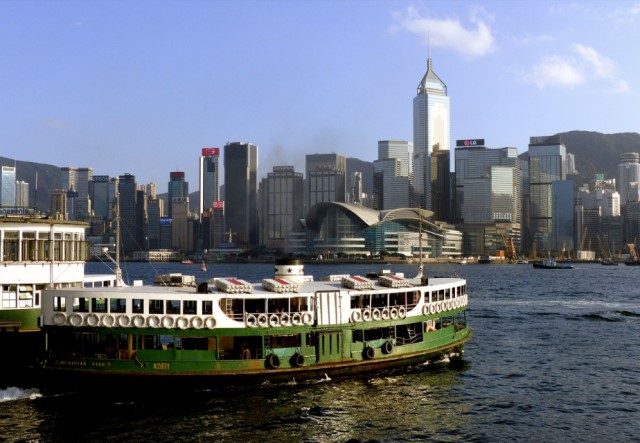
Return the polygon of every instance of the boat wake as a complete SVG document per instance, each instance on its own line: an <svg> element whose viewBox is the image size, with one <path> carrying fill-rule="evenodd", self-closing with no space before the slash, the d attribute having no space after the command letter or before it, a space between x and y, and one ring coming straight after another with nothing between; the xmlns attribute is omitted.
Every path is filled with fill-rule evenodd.
<svg viewBox="0 0 640 443"><path fill-rule="evenodd" d="M42 394L36 389L24 389L16 387L8 387L4 389L0 389L0 403L10 401L25 399L33 400L42 397Z"/></svg>

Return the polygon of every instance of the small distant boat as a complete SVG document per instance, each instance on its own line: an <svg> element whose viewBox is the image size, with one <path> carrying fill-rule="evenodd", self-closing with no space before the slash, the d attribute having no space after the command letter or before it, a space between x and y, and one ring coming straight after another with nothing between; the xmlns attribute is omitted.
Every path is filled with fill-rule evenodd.
<svg viewBox="0 0 640 443"><path fill-rule="evenodd" d="M466 265L468 263L466 259L462 259L458 261L457 264L460 265Z"/></svg>
<svg viewBox="0 0 640 443"><path fill-rule="evenodd" d="M490 264L491 262L491 257L488 255L483 255L479 257L477 263L482 264Z"/></svg>
<svg viewBox="0 0 640 443"><path fill-rule="evenodd" d="M521 259L516 262L518 264L528 264L529 262L529 261L525 259Z"/></svg>
<svg viewBox="0 0 640 443"><path fill-rule="evenodd" d="M554 257L548 257L550 258L544 259L540 262L534 262L532 267L539 269L573 269L574 267L573 265L565 264L558 264Z"/></svg>
<svg viewBox="0 0 640 443"><path fill-rule="evenodd" d="M181 263L182 264L193 264L193 261L188 259L184 259L186 260L182 260Z"/></svg>
<svg viewBox="0 0 640 443"><path fill-rule="evenodd" d="M613 261L611 258L608 258L600 261L601 265L610 266L618 266L618 263Z"/></svg>

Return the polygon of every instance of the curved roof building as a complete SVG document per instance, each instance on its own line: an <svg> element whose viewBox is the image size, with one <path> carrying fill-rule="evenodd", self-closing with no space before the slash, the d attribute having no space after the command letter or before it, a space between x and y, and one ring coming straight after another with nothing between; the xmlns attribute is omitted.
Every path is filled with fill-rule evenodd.
<svg viewBox="0 0 640 443"><path fill-rule="evenodd" d="M335 253L365 255L375 255L383 251L408 255L418 255L422 245L423 256L439 257L460 256L461 240L461 233L446 225L432 221L433 212L424 209L412 208L403 208L380 211L361 206L338 202L323 202L315 205L310 209L303 223L307 231L306 253L315 254ZM422 232L421 238L417 232Z"/></svg>

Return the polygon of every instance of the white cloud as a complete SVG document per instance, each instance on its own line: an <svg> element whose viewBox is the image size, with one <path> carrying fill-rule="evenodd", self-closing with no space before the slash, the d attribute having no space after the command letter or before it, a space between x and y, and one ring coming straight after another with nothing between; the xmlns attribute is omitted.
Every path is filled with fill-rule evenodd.
<svg viewBox="0 0 640 443"><path fill-rule="evenodd" d="M602 79L607 81L612 85L611 90L620 93L629 92L629 84L618 76L616 64L610 59L600 54L593 48L578 44L571 47L576 56L560 56L556 55L548 57L533 67L531 71L524 76L525 82L534 84L541 89L554 86L563 87L574 87L597 79L602 84Z"/></svg>
<svg viewBox="0 0 640 443"><path fill-rule="evenodd" d="M532 69L531 72L524 76L526 82L535 84L538 88L543 89L548 86L560 86L573 87L586 81L585 77L576 67L571 59L564 58L557 56L552 56L535 65Z"/></svg>
<svg viewBox="0 0 640 443"><path fill-rule="evenodd" d="M397 15L399 23L394 29L398 28L407 30L420 36L432 46L437 47L451 49L461 54L474 57L486 55L493 50L495 41L491 28L483 16L483 11L478 9L471 11L470 17L471 27L467 28L458 19L450 18L438 19L423 17L414 7L409 7L405 13Z"/></svg>
<svg viewBox="0 0 640 443"><path fill-rule="evenodd" d="M572 47L580 56L583 62L594 69L596 77L607 78L613 78L615 70L615 66L612 61L598 53L595 49L578 44L577 44Z"/></svg>

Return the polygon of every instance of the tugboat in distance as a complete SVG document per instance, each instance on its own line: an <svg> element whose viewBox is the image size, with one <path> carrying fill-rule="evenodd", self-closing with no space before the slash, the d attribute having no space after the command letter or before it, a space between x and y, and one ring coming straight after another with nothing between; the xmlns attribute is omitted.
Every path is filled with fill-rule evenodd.
<svg viewBox="0 0 640 443"><path fill-rule="evenodd" d="M554 257L552 256L544 259L540 262L534 262L532 267L539 269L573 269L574 267L573 265L565 264L558 264Z"/></svg>

